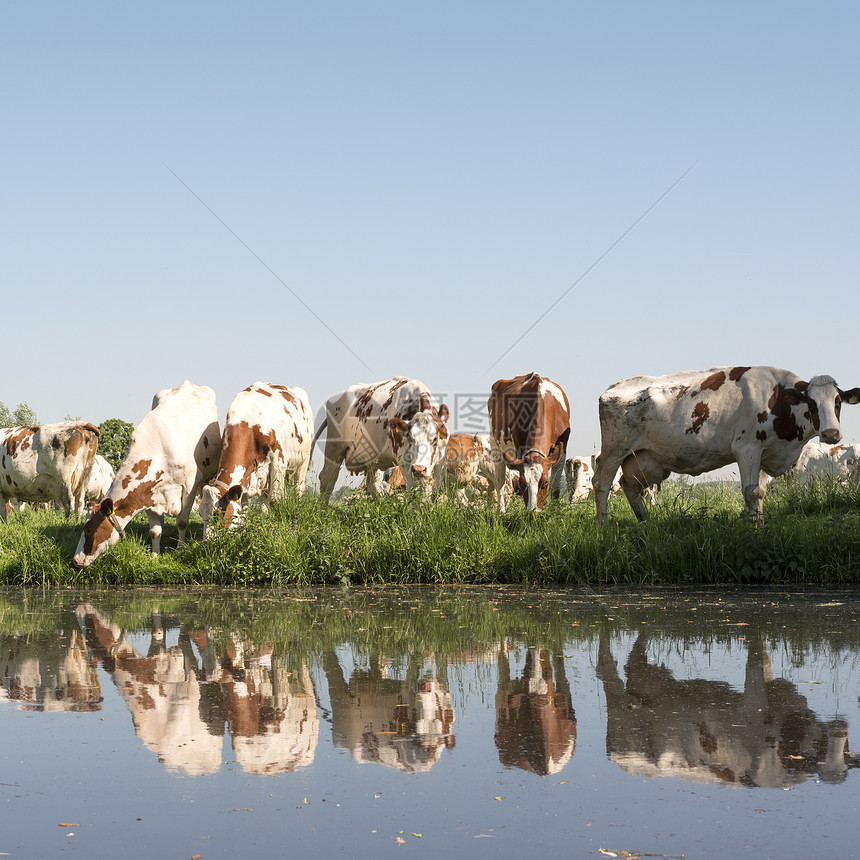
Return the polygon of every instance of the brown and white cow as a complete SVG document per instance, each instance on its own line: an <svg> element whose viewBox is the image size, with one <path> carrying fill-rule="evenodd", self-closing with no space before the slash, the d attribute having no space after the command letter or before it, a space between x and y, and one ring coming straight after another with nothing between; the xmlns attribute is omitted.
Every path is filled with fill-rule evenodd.
<svg viewBox="0 0 860 860"><path fill-rule="evenodd" d="M558 384L533 372L529 374L495 382L488 403L490 427L490 438L495 468L495 486L500 510L505 511L505 494L498 489L504 486L506 465L517 471L526 485L527 499L526 506L529 511L543 508L548 485L554 497L559 496L567 442L570 434L570 410L567 396Z"/></svg>
<svg viewBox="0 0 860 860"><path fill-rule="evenodd" d="M649 484L658 484L672 472L697 475L737 461L747 513L760 517L768 478L781 475L795 463L805 442L817 434L827 444L836 444L841 438L839 418L842 401L856 403L860 397L860 388L842 391L831 376L815 376L807 382L789 371L767 366L735 366L688 372L659 377L637 377L618 381L600 396L599 407L602 447L594 484L598 520L606 519L608 495L619 465L623 468L622 487L639 521L648 517L642 494Z"/></svg>
<svg viewBox="0 0 860 860"><path fill-rule="evenodd" d="M860 444L841 443L836 445L824 443L819 439L812 439L804 447L794 468L798 481L802 484L821 479L842 482L860 482Z"/></svg>
<svg viewBox="0 0 860 860"><path fill-rule="evenodd" d="M493 491L495 487L495 469L489 437L485 435L461 433L454 433L449 436L444 457L437 468L435 479L440 489L449 488L454 491L457 501L463 504L468 504Z"/></svg>
<svg viewBox="0 0 860 860"><path fill-rule="evenodd" d="M99 508L86 522L74 558L75 566L87 567L123 536L125 525L140 511L145 510L148 518L153 554L159 553L164 514L176 517L180 543L184 542L190 512L200 485L214 476L218 466L220 447L220 437L214 391L210 388L185 381L180 386L159 391L153 399L152 408L133 432L128 453Z"/></svg>
<svg viewBox="0 0 860 860"><path fill-rule="evenodd" d="M326 502L330 496L342 463L352 473L364 472L366 489L374 496L378 492L377 470L400 465L408 490L417 483L427 495L432 489L434 466L443 457L448 437L447 421L449 409L443 403L438 410L432 406L430 393L422 382L405 377L397 377L372 384L356 384L330 397L326 404L326 416L315 435L314 444L327 427L327 434L324 452L325 462L320 475L320 494Z"/></svg>
<svg viewBox="0 0 860 860"><path fill-rule="evenodd" d="M6 522L7 501L11 499L32 503L60 500L68 518L73 513L79 518L85 511L85 493L98 443L99 430L94 424L75 422L60 423L0 429L0 513Z"/></svg>
<svg viewBox="0 0 860 860"><path fill-rule="evenodd" d="M299 495L303 492L310 459L311 439L313 435L313 417L307 393L303 389L261 382L256 382L236 395L229 408L221 441L220 458L217 474L212 482L202 488L199 513L204 522L204 536L210 533L209 519L216 508L221 511L224 523L229 527L235 525L250 499L259 499L263 504L283 498L288 483L294 487Z"/></svg>

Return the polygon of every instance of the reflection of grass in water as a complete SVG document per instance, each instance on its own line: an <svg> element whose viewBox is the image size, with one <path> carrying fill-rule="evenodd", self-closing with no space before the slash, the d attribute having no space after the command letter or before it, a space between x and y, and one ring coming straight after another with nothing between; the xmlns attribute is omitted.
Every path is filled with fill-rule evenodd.
<svg viewBox="0 0 860 860"><path fill-rule="evenodd" d="M149 630L155 617L165 629L204 630L219 654L232 636L264 653L268 649L294 667L347 643L369 659L375 657L391 659L432 654L455 662L471 657L492 660L492 650L505 641L548 649L553 654L591 646L600 635L639 631L673 649L698 641L729 643L765 641L772 652L781 648L797 666L860 645L860 627L855 621L858 606L850 594L729 590L724 587L704 590L655 588L644 592L611 589L595 592L579 589L523 589L519 587L394 587L378 588L324 588L275 590L147 589L91 591L56 590L0 593L0 639L66 636L79 625L73 611L78 604L91 604L111 623L124 630Z"/></svg>
<svg viewBox="0 0 860 860"><path fill-rule="evenodd" d="M56 511L11 513L7 527L0 526L0 583L29 586L198 585L242 586L332 584L506 584L627 585L735 583L741 584L850 583L860 579L860 490L823 482L803 487L791 482L778 481L767 494L763 525L746 520L739 490L730 484L695 485L677 480L664 486L648 523L637 524L624 498L611 500L610 522L598 527L591 503L551 504L542 514L528 515L517 498L504 516L489 507L461 508L446 498L429 504L402 497L353 498L347 503L325 506L313 492L278 504L266 515L252 508L243 527L203 542L200 519L193 519L185 547L176 549L176 526L168 519L162 543L167 551L158 559L150 557L147 524L142 514L129 525L126 538L85 571L74 570L70 562L82 529Z"/></svg>

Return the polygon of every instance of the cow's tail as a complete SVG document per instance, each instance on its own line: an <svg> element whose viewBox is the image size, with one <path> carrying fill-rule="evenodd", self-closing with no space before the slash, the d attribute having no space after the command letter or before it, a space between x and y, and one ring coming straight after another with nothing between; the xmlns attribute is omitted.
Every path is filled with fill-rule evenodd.
<svg viewBox="0 0 860 860"><path fill-rule="evenodd" d="M315 446L319 438L324 430L328 424L328 417L327 415L315 433L311 444L309 458L308 463L312 462L312 459Z"/></svg>

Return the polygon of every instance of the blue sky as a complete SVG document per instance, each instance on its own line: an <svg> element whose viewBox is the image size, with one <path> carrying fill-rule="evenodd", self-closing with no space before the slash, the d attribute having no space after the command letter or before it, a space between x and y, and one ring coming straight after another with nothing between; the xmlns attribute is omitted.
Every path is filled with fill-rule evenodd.
<svg viewBox="0 0 860 860"><path fill-rule="evenodd" d="M562 384L572 402L572 455L599 448L597 397L618 378L732 364L774 364L808 377L829 372L845 387L860 384L854 329L860 259L860 118L859 7L853 3L437 3L430 6L396 3L32 3L4 8L3 93L5 123L0 204L6 368L0 398L9 407L26 400L44 422L75 414L97 423L111 416L138 423L156 390L189 379L215 388L222 417L235 393L257 379L306 388L315 409L345 385L403 374L417 378L448 398L486 398L493 380L535 370ZM860 410L843 412L845 438L860 439ZM524 332L566 292L551 313L519 341Z"/></svg>

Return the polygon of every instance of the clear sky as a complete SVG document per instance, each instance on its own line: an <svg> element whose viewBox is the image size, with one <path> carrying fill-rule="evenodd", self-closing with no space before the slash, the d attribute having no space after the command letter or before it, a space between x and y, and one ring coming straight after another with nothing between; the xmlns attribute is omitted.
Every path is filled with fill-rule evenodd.
<svg viewBox="0 0 860 860"><path fill-rule="evenodd" d="M419 378L451 404L485 401L493 380L535 370L563 385L572 403L571 455L599 449L597 396L618 378L732 364L775 364L805 377L829 372L844 388L860 384L856 334L860 256L860 63L857 51L860 11L857 2L456 2L45 3L38 0L4 7L2 191L3 403L28 402L42 420L121 418L137 424L157 390L188 379L215 388L222 417L236 392L257 380L304 387L315 409L344 386L402 375ZM860 441L860 407L843 411L845 437ZM454 429L472 429L454 410Z"/></svg>

